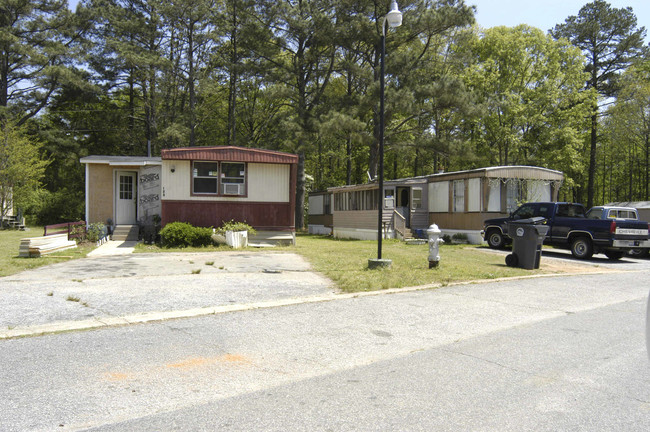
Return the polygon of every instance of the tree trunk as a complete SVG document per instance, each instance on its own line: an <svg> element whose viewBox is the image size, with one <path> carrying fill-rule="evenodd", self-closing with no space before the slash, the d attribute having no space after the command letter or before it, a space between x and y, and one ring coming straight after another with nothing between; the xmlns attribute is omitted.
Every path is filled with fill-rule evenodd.
<svg viewBox="0 0 650 432"><path fill-rule="evenodd" d="M189 65L188 77L189 97L189 127L190 131L189 136L189 146L195 146L195 129L196 125L195 102L196 97L195 93L194 50L194 22L190 22L188 32L188 48L187 52ZM191 21L194 18L190 17Z"/></svg>
<svg viewBox="0 0 650 432"><path fill-rule="evenodd" d="M232 47L230 63L229 91L228 102L228 137L227 141L229 145L236 146L236 104L237 92L238 70L238 62L239 60L237 50L237 14L236 16L237 7L236 0L233 0L232 25L231 37Z"/></svg>
<svg viewBox="0 0 650 432"><path fill-rule="evenodd" d="M646 131L645 138L645 194L644 199L646 201L650 200L650 194L647 192L650 187L650 137Z"/></svg>
<svg viewBox="0 0 650 432"><path fill-rule="evenodd" d="M597 135L597 128L598 116L597 112L598 108L596 105L595 109L596 111L592 114L591 123L590 155L590 159L588 173L587 198L587 208L591 208L594 202L596 165L596 157Z"/></svg>
<svg viewBox="0 0 650 432"><path fill-rule="evenodd" d="M346 184L348 185L352 184L352 161L351 140L352 142L350 135L348 135L346 142L346 157L347 161L346 174Z"/></svg>

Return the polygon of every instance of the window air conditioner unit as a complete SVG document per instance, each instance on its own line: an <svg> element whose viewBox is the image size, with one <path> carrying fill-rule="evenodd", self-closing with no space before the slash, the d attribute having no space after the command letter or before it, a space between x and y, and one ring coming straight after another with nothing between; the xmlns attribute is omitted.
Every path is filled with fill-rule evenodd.
<svg viewBox="0 0 650 432"><path fill-rule="evenodd" d="M224 189L223 193L227 195L241 195L241 188L244 186L241 184L236 184L226 183L222 185Z"/></svg>

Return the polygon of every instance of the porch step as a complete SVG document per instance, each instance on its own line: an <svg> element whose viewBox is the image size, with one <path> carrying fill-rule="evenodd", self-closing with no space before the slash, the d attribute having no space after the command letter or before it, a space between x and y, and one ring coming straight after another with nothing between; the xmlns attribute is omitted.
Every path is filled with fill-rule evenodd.
<svg viewBox="0 0 650 432"><path fill-rule="evenodd" d="M117 225L111 237L112 240L117 241L138 241L139 237L139 229L138 225Z"/></svg>
<svg viewBox="0 0 650 432"><path fill-rule="evenodd" d="M2 221L2 225L7 227L11 229L15 229L23 231L25 230L24 219L18 220L18 216L5 216Z"/></svg>
<svg viewBox="0 0 650 432"><path fill-rule="evenodd" d="M405 228L404 237L403 241L404 240L411 239L413 238L413 236L412 232L410 228Z"/></svg>

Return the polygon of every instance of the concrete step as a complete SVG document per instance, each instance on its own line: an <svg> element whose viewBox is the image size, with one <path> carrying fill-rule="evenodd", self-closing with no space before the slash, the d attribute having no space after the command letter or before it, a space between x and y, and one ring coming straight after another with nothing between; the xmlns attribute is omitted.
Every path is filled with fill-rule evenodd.
<svg viewBox="0 0 650 432"><path fill-rule="evenodd" d="M119 225L115 227L115 228L111 238L114 241L138 241L139 233L139 229L138 225Z"/></svg>

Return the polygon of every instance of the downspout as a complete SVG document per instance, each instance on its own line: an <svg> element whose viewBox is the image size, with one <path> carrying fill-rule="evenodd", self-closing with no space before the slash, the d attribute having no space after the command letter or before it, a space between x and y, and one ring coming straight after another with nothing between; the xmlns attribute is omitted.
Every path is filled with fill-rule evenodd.
<svg viewBox="0 0 650 432"><path fill-rule="evenodd" d="M85 218L86 226L90 225L89 224L89 165L87 162L85 165Z"/></svg>

